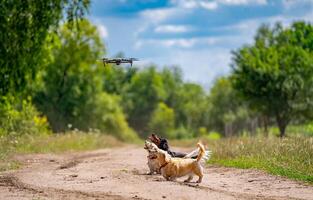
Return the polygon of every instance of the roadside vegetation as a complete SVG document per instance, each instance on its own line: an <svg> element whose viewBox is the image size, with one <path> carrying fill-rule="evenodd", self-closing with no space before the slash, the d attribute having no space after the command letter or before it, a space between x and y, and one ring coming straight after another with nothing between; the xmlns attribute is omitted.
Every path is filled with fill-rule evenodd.
<svg viewBox="0 0 313 200"><path fill-rule="evenodd" d="M20 163L14 159L14 155L20 154L35 153L62 153L67 152L80 151L93 150L103 148L120 147L126 144L112 136L106 134L102 134L96 131L90 132L71 131L66 133L58 134L24 135L20 137L0 137L0 171L15 169L20 167Z"/></svg>
<svg viewBox="0 0 313 200"><path fill-rule="evenodd" d="M212 157L209 161L209 165L217 165L247 169L251 168L265 171L271 174L287 177L296 180L307 182L313 184L313 137L289 137L282 139L278 138L275 136L265 138L262 136L257 137L237 137L225 138L218 140L212 140L205 138L190 140L176 140L172 141L171 145L193 148L198 140L200 140L206 144L208 149L213 151Z"/></svg>

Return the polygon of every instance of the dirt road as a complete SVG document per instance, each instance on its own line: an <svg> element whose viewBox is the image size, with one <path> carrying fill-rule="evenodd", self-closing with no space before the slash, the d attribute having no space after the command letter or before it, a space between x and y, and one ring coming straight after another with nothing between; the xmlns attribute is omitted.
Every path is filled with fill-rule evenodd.
<svg viewBox="0 0 313 200"><path fill-rule="evenodd" d="M169 182L164 180L161 176L157 175L150 176L145 174L148 169L146 165L146 152L141 148L130 146L120 148L107 149L89 152L61 155L53 155L47 154L20 156L17 158L26 164L22 169L14 172L5 172L0 175L0 199L96 199L106 199L110 200L121 199L173 199L177 200L190 199L196 200L205 199L221 199L225 200L238 199L309 199L313 200L313 187L279 177L269 175L260 171L226 168L207 166L205 170L205 175L202 183L198 185L194 183L186 184L179 180L176 182Z"/></svg>

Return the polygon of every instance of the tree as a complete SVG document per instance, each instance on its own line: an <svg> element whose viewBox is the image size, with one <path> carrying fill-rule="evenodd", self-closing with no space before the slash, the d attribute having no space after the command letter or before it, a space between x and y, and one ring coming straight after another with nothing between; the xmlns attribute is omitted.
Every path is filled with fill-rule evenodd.
<svg viewBox="0 0 313 200"><path fill-rule="evenodd" d="M280 131L280 137L285 136L285 131L288 124L294 119L301 117L311 117L313 105L313 33L313 29L312 25L301 22L297 22L288 28L283 28L278 22L272 30L269 26L264 25L260 27L256 35L254 44L249 46L245 46L234 52L233 53L233 73L232 78L234 87L249 103L253 107L267 115L275 118Z"/></svg>
<svg viewBox="0 0 313 200"><path fill-rule="evenodd" d="M207 118L206 114L208 109L208 102L206 96L206 95L203 89L200 85L192 83L184 83L178 90L177 99L179 99L174 107L174 108L177 113L177 121L178 125L184 125L187 129L197 131L199 127L206 126L207 124L206 122Z"/></svg>
<svg viewBox="0 0 313 200"><path fill-rule="evenodd" d="M103 91L102 82L104 68L97 60L103 53L104 47L96 27L86 20L78 21L79 29L70 29L66 23L56 34L52 34L53 43L48 43L47 49L51 52L46 56L51 59L48 63L42 75L43 86L38 92L36 96L35 101L42 112L46 114L51 125L54 131L63 131L73 127L87 132L90 128L94 129L98 129L107 133L111 133L121 139L132 139L136 138L135 133L129 128L125 117L119 103L120 98L115 95L110 95Z"/></svg>
<svg viewBox="0 0 313 200"><path fill-rule="evenodd" d="M210 91L209 99L210 105L208 116L210 116L209 123L209 128L219 132L226 136L236 134L245 129L248 123L249 119L254 117L251 111L247 106L238 96L232 86L231 81L229 77L222 77L217 79L214 84Z"/></svg>
<svg viewBox="0 0 313 200"><path fill-rule="evenodd" d="M151 119L148 125L151 132L155 132L158 134L159 134L164 137L172 137L171 133L174 129L175 125L175 117L174 110L170 108L165 104L161 102L160 102L155 109L152 114Z"/></svg>
<svg viewBox="0 0 313 200"><path fill-rule="evenodd" d="M164 101L166 98L166 92L164 88L162 77L155 67L149 67L134 74L131 79L130 83L126 85L122 95L124 109L127 114L127 117L130 125L142 135L140 136L145 136L147 133L144 132L148 130L148 123L150 119L152 113L160 102Z"/></svg>
<svg viewBox="0 0 313 200"><path fill-rule="evenodd" d="M72 22L84 15L88 8L89 4L89 0L56 0L34 1L29 0L25 1L15 0L1 0L0 25L0 95L6 95L9 93L15 94L19 92L23 92L28 85L34 79L39 68L41 66L43 45L47 35L51 30L55 30L65 13L66 13L68 20Z"/></svg>

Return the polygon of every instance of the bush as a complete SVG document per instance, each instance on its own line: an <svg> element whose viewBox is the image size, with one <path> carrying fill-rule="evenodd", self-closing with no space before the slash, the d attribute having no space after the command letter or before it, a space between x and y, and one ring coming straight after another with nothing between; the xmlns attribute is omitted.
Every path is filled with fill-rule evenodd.
<svg viewBox="0 0 313 200"><path fill-rule="evenodd" d="M152 114L151 119L148 125L150 130L159 134L162 136L172 138L170 137L174 136L169 133L174 129L175 123L174 109L168 107L167 105L162 102L160 102L157 106L157 107Z"/></svg>
<svg viewBox="0 0 313 200"><path fill-rule="evenodd" d="M0 104L0 135L21 136L21 135L30 134L34 135L47 134L49 133L47 118L41 115L32 104L30 99L23 100L19 103L14 97L2 97Z"/></svg>
<svg viewBox="0 0 313 200"><path fill-rule="evenodd" d="M172 130L169 135L169 138L182 139L189 139L193 138L194 134L192 130L189 130L185 127L181 125L182 126L180 126L176 129Z"/></svg>
<svg viewBox="0 0 313 200"><path fill-rule="evenodd" d="M211 140L219 140L221 138L221 134L217 132L210 132L209 134L205 136L206 139Z"/></svg>
<svg viewBox="0 0 313 200"><path fill-rule="evenodd" d="M104 92L101 92L95 96L95 98L89 100L85 108L85 112L83 115L82 125L81 127L83 130L87 128L88 125L88 129L92 128L94 129L98 129L102 132L108 133L124 141L134 141L138 140L137 134L129 127L124 114L119 104L119 97L115 95L110 95Z"/></svg>

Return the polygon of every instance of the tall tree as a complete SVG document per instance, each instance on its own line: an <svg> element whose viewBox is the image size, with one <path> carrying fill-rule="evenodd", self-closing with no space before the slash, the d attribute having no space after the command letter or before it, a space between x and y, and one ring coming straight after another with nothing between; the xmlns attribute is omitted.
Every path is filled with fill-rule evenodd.
<svg viewBox="0 0 313 200"><path fill-rule="evenodd" d="M255 38L254 44L250 46L245 46L237 51L233 52L233 86L244 98L250 102L250 105L269 116L273 116L276 120L277 124L279 128L281 137L285 136L285 131L288 124L294 119L298 117L311 117L313 105L313 25L302 22L296 22L288 28L283 28L281 24L276 24L274 28L264 25L260 27Z"/></svg>
<svg viewBox="0 0 313 200"><path fill-rule="evenodd" d="M43 82L42 87L35 97L35 102L43 113L47 115L49 121L54 131L63 131L72 128L77 128L84 131L91 129L97 129L106 133L110 133L119 138L124 140L128 139L132 140L138 138L133 130L129 128L124 114L119 103L119 97L115 95L110 95L103 91L102 79L104 73L104 69L101 63L96 61L103 53L104 47L96 27L87 20L78 20L79 29L69 29L68 24L64 24L58 32L52 35L53 43L47 43L47 56L50 60L41 75Z"/></svg>
<svg viewBox="0 0 313 200"><path fill-rule="evenodd" d="M23 1L17 0L2 0L0 6L0 78L0 95L5 95L9 93L15 93L23 91L27 85L27 83L33 80L38 70L41 65L43 45L47 35L51 30L55 30L65 13L69 21L74 22L77 18L81 18L87 11L89 4L89 0L49 0L39 1L27 0Z"/></svg>
<svg viewBox="0 0 313 200"><path fill-rule="evenodd" d="M249 119L249 115L251 115L251 111L247 107L245 103L240 100L232 86L229 77L222 77L217 79L214 84L210 91L209 99L210 105L208 114L209 118L209 126L211 130L217 131L227 136L239 133L241 131L246 127L246 123Z"/></svg>
<svg viewBox="0 0 313 200"><path fill-rule="evenodd" d="M166 93L163 82L162 77L155 67L152 66L136 73L132 77L130 83L126 85L122 95L123 99L124 110L126 111L129 123L133 127L143 136L146 134L148 123L150 119L152 113L160 102L166 100Z"/></svg>

